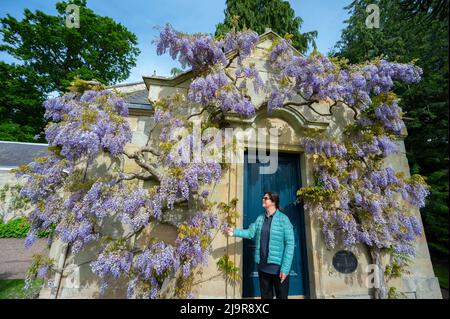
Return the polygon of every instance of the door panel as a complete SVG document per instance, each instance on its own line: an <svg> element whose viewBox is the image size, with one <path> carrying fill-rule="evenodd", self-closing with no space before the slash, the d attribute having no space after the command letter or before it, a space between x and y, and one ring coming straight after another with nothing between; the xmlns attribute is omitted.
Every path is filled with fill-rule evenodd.
<svg viewBox="0 0 450 319"><path fill-rule="evenodd" d="M278 153L278 170L273 174L259 174L259 167L268 165L268 163L262 164L256 158L256 163L249 163L249 155L246 151L245 155L244 174L244 200L243 227L248 228L251 223L255 221L258 215L262 214L265 210L262 206L262 196L265 191L270 191L278 193L280 197L280 207L285 210L282 212L288 216L294 228L295 245L293 262L290 273L290 280L289 295L308 295L305 236L303 209L302 203L295 204L297 190L301 187L301 181L299 159L299 154ZM260 296L259 280L256 264L254 260L254 254L256 247L256 236L253 240L243 239L243 297L256 297Z"/></svg>

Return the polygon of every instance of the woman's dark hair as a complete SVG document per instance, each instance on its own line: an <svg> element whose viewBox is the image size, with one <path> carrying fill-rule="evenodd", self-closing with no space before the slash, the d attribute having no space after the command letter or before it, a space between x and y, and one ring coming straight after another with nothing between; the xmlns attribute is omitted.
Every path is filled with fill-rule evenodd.
<svg viewBox="0 0 450 319"><path fill-rule="evenodd" d="M275 192L264 192L264 195L268 195L271 201L275 203L276 208L280 210L281 212L285 211L279 206L279 195Z"/></svg>

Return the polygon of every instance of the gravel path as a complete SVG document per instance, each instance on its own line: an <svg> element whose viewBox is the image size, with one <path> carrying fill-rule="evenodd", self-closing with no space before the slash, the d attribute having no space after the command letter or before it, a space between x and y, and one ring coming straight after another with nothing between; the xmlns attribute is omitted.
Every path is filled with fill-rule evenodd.
<svg viewBox="0 0 450 319"><path fill-rule="evenodd" d="M42 254L47 252L46 246L47 242L46 238L36 240L36 242L29 248L25 248L24 243L24 239L20 238L19 239L13 238L0 238L0 279L24 279L27 271L31 263L33 254Z"/></svg>

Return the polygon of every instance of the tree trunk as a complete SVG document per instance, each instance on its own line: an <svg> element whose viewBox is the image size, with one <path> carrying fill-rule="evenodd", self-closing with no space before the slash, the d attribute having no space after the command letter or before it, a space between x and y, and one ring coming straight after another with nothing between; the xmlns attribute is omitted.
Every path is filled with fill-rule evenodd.
<svg viewBox="0 0 450 319"><path fill-rule="evenodd" d="M386 299L387 297L387 289L384 274L384 267L382 263L380 249L376 247L369 248L372 260L372 264L376 265L377 267L374 274L375 276L375 282L376 284L374 288L374 298L377 299Z"/></svg>

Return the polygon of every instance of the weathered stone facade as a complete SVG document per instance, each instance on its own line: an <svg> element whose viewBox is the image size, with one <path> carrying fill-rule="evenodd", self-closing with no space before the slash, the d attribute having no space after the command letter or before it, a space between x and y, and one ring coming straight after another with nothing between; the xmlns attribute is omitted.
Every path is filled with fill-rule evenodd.
<svg viewBox="0 0 450 319"><path fill-rule="evenodd" d="M48 151L47 149L48 145L39 143L12 142L8 141L0 141L0 190L3 190L5 186L11 187L23 182L23 179L18 180L15 175L11 170L18 167L20 165L25 165L32 161L36 157L45 156ZM0 221L7 222L10 220L25 214L29 211L25 209L15 210L12 201L13 197L10 191L5 191L5 200L0 202Z"/></svg>
<svg viewBox="0 0 450 319"><path fill-rule="evenodd" d="M337 247L333 250L328 250L325 246L320 227L315 220L311 218L311 212L305 210L306 249L310 292L310 298L371 298L371 291L366 285L366 267L370 262L370 257L365 247L359 246L352 249L358 260L357 270L349 274L343 274L336 271L332 264L333 254L344 247ZM277 127L279 129L278 144L269 147L278 147L278 151L300 154L302 185L312 185L312 163L305 157L299 144L299 140L306 128L315 128L326 131L333 136L338 136L342 130L352 119L353 112L344 108L334 108L332 117L320 116L312 111L306 106L290 106L282 109L276 109L269 115L264 107L259 108L255 117L243 120L230 114L228 118L235 128ZM125 288L119 284L116 289L110 288L105 296L98 296L98 279L90 270L89 261L95 258L95 247L89 247L79 254L64 256L64 246L57 242L51 246L50 255L66 267L59 289L58 298L121 298L125 297ZM410 298L442 298L438 282L433 271L425 235L417 241L417 257L410 268L411 274L390 283L398 288ZM227 238L220 233L214 239L208 267L203 268L203 274L195 280L199 282L194 288L194 297L199 298L242 298L242 285L227 286L224 277L218 275L216 261L227 251ZM142 84L114 87L120 91L128 93L148 90L148 101L153 101L176 92L186 94L192 77L191 73L187 72L174 78L144 77L145 88ZM238 211L243 212L244 176L244 163L231 164L231 169L224 173L221 181L209 187L211 200L227 202L233 198L239 198ZM134 132L132 144L127 147L130 151L146 144L149 130L153 125L150 119L151 109L143 107L131 108L128 120ZM255 63L264 81L271 83L272 79L267 60L267 50L278 36L270 31L263 35L249 61ZM397 141L400 152L386 159L386 165L390 165L396 170L410 174L403 139ZM243 243L241 238L232 237L228 239L228 251L235 264L243 270ZM167 226L162 226L152 231L169 242L175 240L176 230ZM113 221L104 228L112 234L119 234L125 231L117 221ZM133 161L125 160L124 167L127 172L138 171L139 167ZM252 100L255 105L260 105L265 95L251 92ZM197 113L199 108L189 109L180 109L180 113L189 114ZM52 292L48 289L42 289L41 298L52 297ZM320 113L328 113L326 104L316 107ZM240 228L242 224L242 217L236 222ZM414 211L421 221L419 210ZM252 146L243 139L244 144L248 147ZM290 298L301 298L304 296L290 296ZM403 137L408 136L405 129Z"/></svg>

